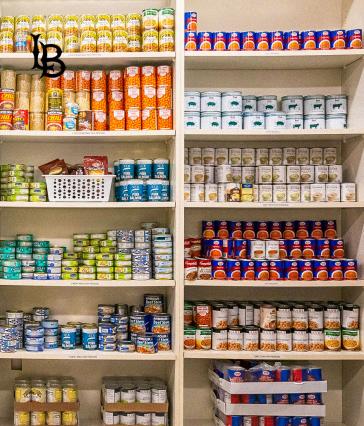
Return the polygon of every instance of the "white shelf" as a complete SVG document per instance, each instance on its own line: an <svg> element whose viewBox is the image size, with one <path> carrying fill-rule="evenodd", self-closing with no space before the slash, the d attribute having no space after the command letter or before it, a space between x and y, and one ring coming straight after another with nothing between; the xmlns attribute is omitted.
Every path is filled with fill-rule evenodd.
<svg viewBox="0 0 364 426"><path fill-rule="evenodd" d="M23 359L46 360L110 360L123 361L121 360L152 361L164 360L167 361L176 359L176 354L172 351L162 351L155 354L143 354L135 352L131 353L123 353L115 351L111 352L95 351L89 351L78 348L74 350L64 350L60 348L55 349L51 349L40 352L29 352L22 350L12 353L0 353L0 359Z"/></svg>
<svg viewBox="0 0 364 426"><path fill-rule="evenodd" d="M166 142L172 140L175 134L175 130L166 131L162 130L152 131L70 131L35 131L12 130L8 131L0 131L0 141L4 142L19 143L40 143L83 143L87 144L94 143L114 143L157 142Z"/></svg>
<svg viewBox="0 0 364 426"><path fill-rule="evenodd" d="M175 57L175 52L116 52L114 53L63 53L61 58L68 67L81 67L85 66L96 67L100 67L101 63L103 67L124 66L136 64L159 64L172 63ZM30 53L0 53L0 65L4 67L10 67L16 69L31 69L34 63L34 56Z"/></svg>
<svg viewBox="0 0 364 426"><path fill-rule="evenodd" d="M210 208L217 209L215 208L224 209L314 209L320 208L325 209L332 209L355 208L364 208L364 202L318 202L296 203L271 203L249 202L184 202L184 208L204 208L202 209Z"/></svg>
<svg viewBox="0 0 364 426"><path fill-rule="evenodd" d="M10 202L2 201L0 204L0 209L9 208L23 208L32 209L36 208L43 209L49 209L53 208L58 209L92 209L96 208L99 209L112 209L135 208L175 208L175 202Z"/></svg>
<svg viewBox="0 0 364 426"><path fill-rule="evenodd" d="M0 287L40 287L45 288L49 287L74 288L136 288L153 287L157 288L162 287L175 287L175 280L147 280L143 281L133 280L112 280L108 281L96 280L31 280L27 279L17 280L10 280L0 279Z"/></svg>
<svg viewBox="0 0 364 426"><path fill-rule="evenodd" d="M274 131L264 130L203 130L185 129L184 132L186 141L204 141L208 142L215 141L275 141L310 140L314 141L318 140L323 141L334 141L336 140L347 141L353 140L364 135L364 129L352 129L343 129L333 130L329 129L315 130L297 130L287 129Z"/></svg>
<svg viewBox="0 0 364 426"><path fill-rule="evenodd" d="M184 420L184 426L215 426L216 424L214 420L212 419L197 419L195 418L191 419L189 418ZM325 421L324 426L345 426L345 424L338 422L326 422ZM92 422L90 426L99 426L99 424L94 424ZM14 426L11 424L9 423L9 426ZM224 423L220 423L221 425Z"/></svg>
<svg viewBox="0 0 364 426"><path fill-rule="evenodd" d="M312 69L343 68L364 57L364 50L348 50L322 50L310 51L306 50L296 51L221 51L204 52L196 51L185 51L185 65L186 69L196 69L200 70L215 69L219 70L228 69L301 69Z"/></svg>
<svg viewBox="0 0 364 426"><path fill-rule="evenodd" d="M191 281L185 280L185 286L192 287L224 287L247 288L313 288L328 288L326 289L335 288L360 287L364 287L364 280L353 280L331 281L288 281L284 280L280 281L268 280L269 281L251 280L242 280L238 281L226 280L201 280Z"/></svg>
<svg viewBox="0 0 364 426"><path fill-rule="evenodd" d="M255 360L323 360L321 361L330 360L364 360L364 351L346 351L342 350L337 352L333 351L313 352L282 352L244 351L225 351L203 350L184 350L184 358L191 359L232 359Z"/></svg>

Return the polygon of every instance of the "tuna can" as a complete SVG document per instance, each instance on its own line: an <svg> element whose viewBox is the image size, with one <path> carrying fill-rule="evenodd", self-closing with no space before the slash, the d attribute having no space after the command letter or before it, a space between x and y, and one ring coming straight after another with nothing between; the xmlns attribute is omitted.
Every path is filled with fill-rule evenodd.
<svg viewBox="0 0 364 426"><path fill-rule="evenodd" d="M237 112L241 113L243 109L242 104L242 96L241 92L237 91L232 91L234 92L223 92L222 95L222 112Z"/></svg>
<svg viewBox="0 0 364 426"><path fill-rule="evenodd" d="M184 96L184 108L185 112L200 112L201 106L201 101L200 92L196 91L185 91Z"/></svg>
<svg viewBox="0 0 364 426"><path fill-rule="evenodd" d="M209 91L205 92L201 92L201 111L202 113L207 112L221 112L222 105L221 98L221 93L216 91L216 92L212 91Z"/></svg>
<svg viewBox="0 0 364 426"><path fill-rule="evenodd" d="M314 130L325 129L325 115L319 115L313 114L315 115L305 115L304 118L304 129Z"/></svg>
<svg viewBox="0 0 364 426"><path fill-rule="evenodd" d="M221 117L221 113L219 112L202 112L201 115L201 129L221 129L222 123Z"/></svg>
<svg viewBox="0 0 364 426"><path fill-rule="evenodd" d="M223 112L222 115L222 129L237 129L241 130L243 126L243 120L242 115L241 113L227 112Z"/></svg>
<svg viewBox="0 0 364 426"><path fill-rule="evenodd" d="M257 129L264 130L265 128L265 116L263 112L244 112L243 116L244 118L244 129L248 130Z"/></svg>
<svg viewBox="0 0 364 426"><path fill-rule="evenodd" d="M61 339L62 349L75 349L76 345L76 327L71 326L67 325L65 325L61 327Z"/></svg>
<svg viewBox="0 0 364 426"><path fill-rule="evenodd" d="M347 128L347 118L346 114L329 114L331 115L326 115L326 129L343 129Z"/></svg>
<svg viewBox="0 0 364 426"><path fill-rule="evenodd" d="M242 111L245 112L256 112L257 110L257 97L253 95L245 95L247 96L242 96Z"/></svg>
<svg viewBox="0 0 364 426"><path fill-rule="evenodd" d="M93 325L86 325L82 327L82 345L84 350L96 350L97 348L97 336L98 330L97 332L97 327Z"/></svg>
<svg viewBox="0 0 364 426"><path fill-rule="evenodd" d="M305 96L304 99L304 112L305 116L308 115L320 115L325 114L325 96L323 95L317 95L313 96Z"/></svg>
<svg viewBox="0 0 364 426"><path fill-rule="evenodd" d="M281 102L282 100L282 111L288 115L302 115L303 113L303 96L299 95L295 95L297 96L283 96Z"/></svg>
<svg viewBox="0 0 364 426"><path fill-rule="evenodd" d="M281 112L270 112L265 114L265 126L266 130L274 130L285 129L286 127L286 114Z"/></svg>

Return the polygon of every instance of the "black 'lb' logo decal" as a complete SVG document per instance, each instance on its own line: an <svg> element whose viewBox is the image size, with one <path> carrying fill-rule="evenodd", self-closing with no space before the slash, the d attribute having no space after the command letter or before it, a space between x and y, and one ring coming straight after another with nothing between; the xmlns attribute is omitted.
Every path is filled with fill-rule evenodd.
<svg viewBox="0 0 364 426"><path fill-rule="evenodd" d="M41 78L45 76L51 78L56 78L62 75L65 71L66 67L64 63L60 58L62 54L62 49L58 46L54 44L45 44L39 41L40 34L36 35L32 34L31 35L33 39L34 46L33 48L34 64L32 69L38 69L42 70ZM50 47L56 50L56 55L48 58L48 52L47 52ZM38 43L42 46L42 52L41 63L39 63L39 52L40 54ZM57 63L60 67L59 71L54 72L54 67ZM52 65L48 65L49 63L53 63Z"/></svg>

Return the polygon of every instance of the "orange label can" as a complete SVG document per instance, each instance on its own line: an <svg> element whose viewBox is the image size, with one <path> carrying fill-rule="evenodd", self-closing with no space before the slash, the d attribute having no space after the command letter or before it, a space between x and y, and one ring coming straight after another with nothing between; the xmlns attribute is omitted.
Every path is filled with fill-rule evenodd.
<svg viewBox="0 0 364 426"><path fill-rule="evenodd" d="M1 89L0 92L0 110L7 110L11 111L14 110L15 102L15 94L14 90L10 89Z"/></svg>
<svg viewBox="0 0 364 426"><path fill-rule="evenodd" d="M156 90L155 86L143 86L142 89L142 107L143 109L150 108L156 108L157 106L157 101Z"/></svg>
<svg viewBox="0 0 364 426"><path fill-rule="evenodd" d="M157 130L157 111L156 109L148 108L149 109L144 109L142 112L142 130Z"/></svg>
<svg viewBox="0 0 364 426"><path fill-rule="evenodd" d="M13 126L12 126L14 130L29 130L29 112L28 110L24 110L16 109L18 110L14 110L13 115Z"/></svg>
<svg viewBox="0 0 364 426"><path fill-rule="evenodd" d="M170 109L158 109L158 130L172 130L173 128L173 123L172 110Z"/></svg>
<svg viewBox="0 0 364 426"><path fill-rule="evenodd" d="M126 130L141 130L141 112L138 108L134 108L126 111Z"/></svg>
<svg viewBox="0 0 364 426"><path fill-rule="evenodd" d="M123 110L111 110L110 108L109 119L109 127L110 131L121 131L125 130L125 111Z"/></svg>
<svg viewBox="0 0 364 426"><path fill-rule="evenodd" d="M62 112L48 112L47 114L46 131L62 131L63 125L62 127L63 121L63 116Z"/></svg>
<svg viewBox="0 0 364 426"><path fill-rule="evenodd" d="M13 113L12 111L8 111L0 110L0 130L12 130L12 125Z"/></svg>
<svg viewBox="0 0 364 426"><path fill-rule="evenodd" d="M157 100L158 108L167 109L172 109L172 90L171 86L158 86L157 93Z"/></svg>

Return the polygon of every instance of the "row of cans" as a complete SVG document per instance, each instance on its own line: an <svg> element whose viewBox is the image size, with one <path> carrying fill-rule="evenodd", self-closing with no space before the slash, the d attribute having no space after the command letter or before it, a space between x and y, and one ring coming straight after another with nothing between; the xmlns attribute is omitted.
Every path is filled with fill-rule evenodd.
<svg viewBox="0 0 364 426"><path fill-rule="evenodd" d="M319 258L330 259L328 258L341 259L345 258L344 241L341 239L328 239L324 238L318 239L308 238L310 239L295 239L263 240L255 239L251 240L247 239L203 239L201 244L202 250L202 256L211 259L231 258L242 259L266 259L273 260L289 258L298 259L302 257L305 259Z"/></svg>
<svg viewBox="0 0 364 426"><path fill-rule="evenodd" d="M297 416L293 417L283 416L255 416L227 415L229 416L224 416L223 423L226 426L320 426L323 424L320 417L305 417Z"/></svg>
<svg viewBox="0 0 364 426"><path fill-rule="evenodd" d="M184 149L184 164L192 166L196 165L211 166L225 165L229 164L232 166L266 166L264 165L278 166L282 165L289 166L305 166L334 165L338 164L337 147L310 147L258 148L236 148L192 147Z"/></svg>
<svg viewBox="0 0 364 426"><path fill-rule="evenodd" d="M270 260L230 259L195 259L185 259L185 269L184 267L185 280L192 281L197 279L202 280L233 280L237 281L244 280L255 280L266 281L270 280L307 281L324 281L357 280L358 276L357 263L356 259L289 259L269 261Z"/></svg>
<svg viewBox="0 0 364 426"><path fill-rule="evenodd" d="M135 160L131 159L121 159L114 162L114 172L117 180L140 179L146 180L147 179L154 179L169 180L169 160L162 158L152 159L139 159Z"/></svg>
<svg viewBox="0 0 364 426"><path fill-rule="evenodd" d="M125 202L164 202L170 200L170 184L169 180L157 179L127 179L115 183L115 195L116 201Z"/></svg>
<svg viewBox="0 0 364 426"><path fill-rule="evenodd" d="M219 238L224 239L230 238L256 239L298 239L313 238L315 239L326 238L330 239L337 238L337 229L336 220L331 219L327 220L304 220L282 221L228 221L224 220L202 221L202 237L205 239Z"/></svg>

